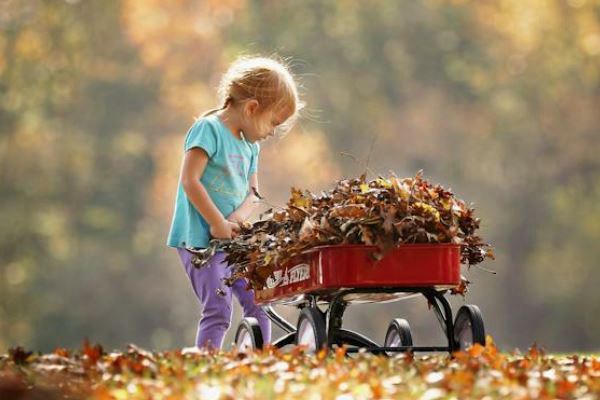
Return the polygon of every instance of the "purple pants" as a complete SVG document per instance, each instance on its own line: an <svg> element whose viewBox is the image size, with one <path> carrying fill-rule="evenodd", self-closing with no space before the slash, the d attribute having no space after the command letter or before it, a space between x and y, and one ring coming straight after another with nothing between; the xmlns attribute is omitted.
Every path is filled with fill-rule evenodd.
<svg viewBox="0 0 600 400"><path fill-rule="evenodd" d="M194 266L191 262L193 254L185 249L179 247L177 250L182 263L191 282L194 291L202 306L202 315L199 321L196 339L196 346L201 347L221 348L224 336L231 324L232 312L232 293L235 295L243 309L243 317L253 317L257 319L261 329L264 344L271 342L271 324L267 314L254 301L254 290L246 290L247 281L243 279L237 279L230 288L224 284L223 278L231 276L231 268L224 262L225 252L217 252L206 265L199 268Z"/></svg>

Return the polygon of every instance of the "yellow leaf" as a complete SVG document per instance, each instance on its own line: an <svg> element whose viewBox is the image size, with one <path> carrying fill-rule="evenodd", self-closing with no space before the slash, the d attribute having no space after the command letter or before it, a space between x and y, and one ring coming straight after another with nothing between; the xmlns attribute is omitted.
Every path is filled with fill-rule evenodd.
<svg viewBox="0 0 600 400"><path fill-rule="evenodd" d="M392 183L389 180L381 178L378 178L376 182L382 187L388 189L392 187Z"/></svg>
<svg viewBox="0 0 600 400"><path fill-rule="evenodd" d="M272 256L269 254L265 255L265 256L263 261L264 265L268 265L272 259Z"/></svg>
<svg viewBox="0 0 600 400"><path fill-rule="evenodd" d="M440 201L441 206L442 204L443 209L449 211L452 207L452 200L449 198L442 198Z"/></svg>
<svg viewBox="0 0 600 400"><path fill-rule="evenodd" d="M410 187L408 186L404 183L400 183L397 189L398 193L398 194L402 200L408 201L410 197Z"/></svg>
<svg viewBox="0 0 600 400"><path fill-rule="evenodd" d="M317 359L320 361L324 360L327 356L328 352L327 348L322 348L317 354Z"/></svg>

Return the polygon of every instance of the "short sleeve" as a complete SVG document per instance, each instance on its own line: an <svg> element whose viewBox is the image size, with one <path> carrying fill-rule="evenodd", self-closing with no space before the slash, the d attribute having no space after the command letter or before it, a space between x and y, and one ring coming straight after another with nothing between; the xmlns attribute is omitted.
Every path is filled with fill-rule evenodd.
<svg viewBox="0 0 600 400"><path fill-rule="evenodd" d="M201 118L196 121L189 130L185 139L184 150L186 152L191 149L196 147L201 148L206 151L207 155L211 158L215 155L219 144L217 128L205 118Z"/></svg>
<svg viewBox="0 0 600 400"><path fill-rule="evenodd" d="M249 176L250 176L256 172L258 168L258 160L260 149L260 145L257 143L255 143L255 149L253 149L253 150L249 171Z"/></svg>

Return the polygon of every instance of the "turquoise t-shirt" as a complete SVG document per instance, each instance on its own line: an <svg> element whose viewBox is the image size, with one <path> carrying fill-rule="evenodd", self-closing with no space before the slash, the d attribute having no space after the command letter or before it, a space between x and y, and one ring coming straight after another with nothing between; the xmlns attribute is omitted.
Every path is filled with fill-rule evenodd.
<svg viewBox="0 0 600 400"><path fill-rule="evenodd" d="M196 147L204 149L210 158L200 179L215 205L221 212L225 218L242 204L249 192L249 178L257 169L260 147L258 143L251 143L243 139L239 139L224 125L215 113L197 120L187 132L184 145L184 152ZM207 248L210 239L209 225L188 199L180 179L178 186L173 217L167 243L169 247Z"/></svg>

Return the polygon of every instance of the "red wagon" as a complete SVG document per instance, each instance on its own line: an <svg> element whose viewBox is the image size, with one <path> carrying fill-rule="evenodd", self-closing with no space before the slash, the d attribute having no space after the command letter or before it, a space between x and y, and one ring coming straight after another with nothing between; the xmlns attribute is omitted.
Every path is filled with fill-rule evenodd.
<svg viewBox="0 0 600 400"><path fill-rule="evenodd" d="M445 296L448 291L460 283L460 245L450 244L405 244L392 250L379 260L373 257L377 247L362 245L340 245L316 247L296 257L275 270L267 282L267 287L255 293L256 302L263 306L272 321L287 333L271 344L280 348L289 344L305 345L308 351L347 345L347 352L356 352L362 347L378 355L404 351L453 351L466 348L475 343L485 344L485 334L480 308L474 305L461 306L453 321L451 308ZM342 320L345 309L350 304L394 301L421 295L425 297L436 315L447 338L447 346L413 346L409 323L405 319L397 318L391 320L382 346L362 334L342 328ZM236 346L241 350L261 348L263 344L261 332L256 318L243 318L236 332ZM297 324L293 325L275 312L272 307L277 304L295 306L301 309Z"/></svg>

